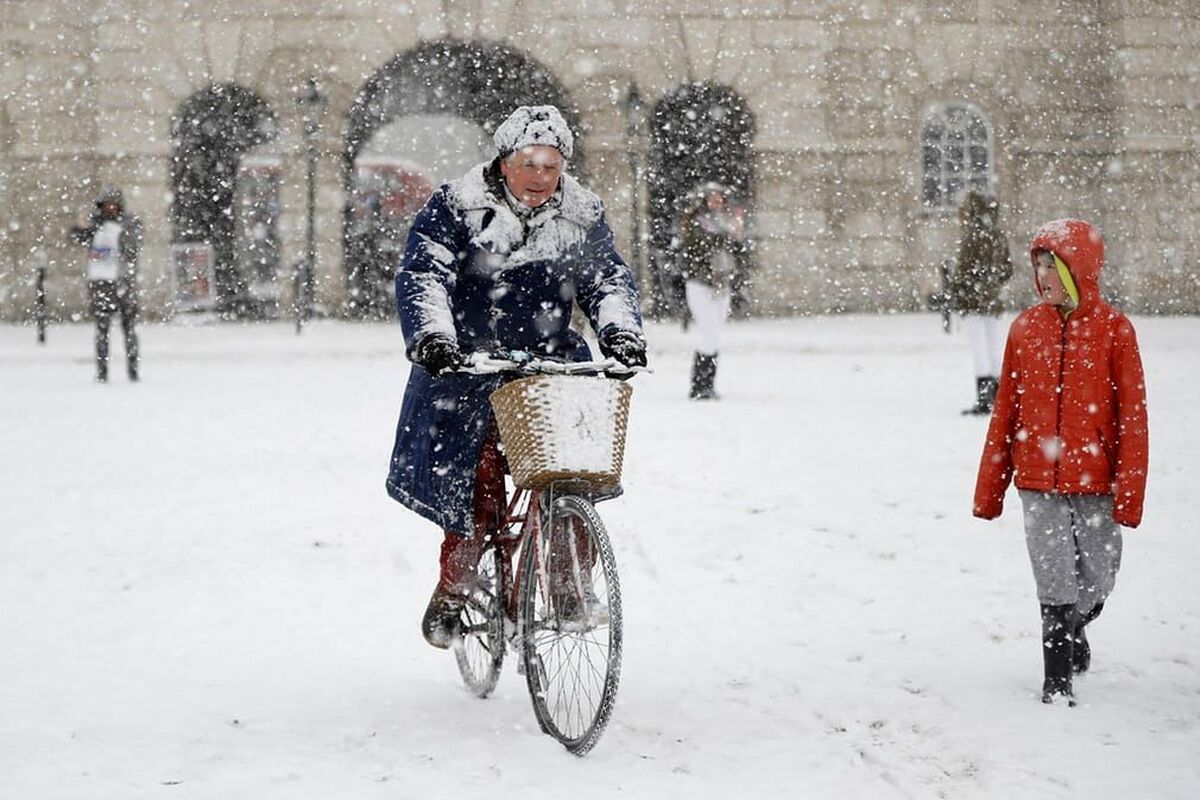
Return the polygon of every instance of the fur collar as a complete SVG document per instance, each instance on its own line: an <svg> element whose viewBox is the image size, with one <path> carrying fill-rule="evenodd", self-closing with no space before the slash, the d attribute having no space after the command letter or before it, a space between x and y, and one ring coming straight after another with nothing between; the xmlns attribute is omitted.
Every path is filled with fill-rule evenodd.
<svg viewBox="0 0 1200 800"><path fill-rule="evenodd" d="M482 249L503 257L503 267L509 267L533 261L561 259L582 244L592 226L602 217L603 202L567 173L562 175L559 188L554 197L523 221L505 201L497 160L474 166L464 177L449 184L447 192L449 201L462 212L471 232L471 242Z"/></svg>

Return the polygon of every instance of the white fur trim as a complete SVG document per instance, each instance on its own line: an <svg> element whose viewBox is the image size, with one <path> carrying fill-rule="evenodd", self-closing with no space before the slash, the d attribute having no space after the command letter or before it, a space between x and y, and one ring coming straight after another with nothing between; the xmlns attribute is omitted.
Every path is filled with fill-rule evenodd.
<svg viewBox="0 0 1200 800"><path fill-rule="evenodd" d="M448 184L447 199L463 213L475 245L503 257L491 266L501 269L541 260L556 261L584 243L589 229L602 217L603 203L596 195L583 187L571 175L563 174L555 197L534 211L527 223L523 223L506 202L490 192L484 178L488 162L472 168L463 178ZM485 229L482 225L487 210L493 211L491 220Z"/></svg>

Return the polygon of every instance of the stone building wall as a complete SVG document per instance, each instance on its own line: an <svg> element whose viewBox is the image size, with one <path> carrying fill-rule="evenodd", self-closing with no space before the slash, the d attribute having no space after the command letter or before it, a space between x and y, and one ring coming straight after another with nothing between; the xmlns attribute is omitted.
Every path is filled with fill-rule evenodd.
<svg viewBox="0 0 1200 800"><path fill-rule="evenodd" d="M147 311L169 310L170 118L188 97L214 83L234 82L258 93L276 113L280 132L270 151L283 158L283 261L290 264L304 252L304 163L295 86L314 74L330 97L322 134L317 210L320 301L336 309L343 293L340 162L346 115L358 90L386 61L424 41L442 39L501 41L551 68L579 106L588 155L586 179L604 198L627 250L631 201L622 98L634 78L650 103L684 81L728 83L746 98L756 117L757 218L760 269L753 300L767 314L919 308L937 283L937 264L957 247L957 220L921 207L920 127L926 111L936 102L967 101L982 111L992 126L996 187L1018 264L1034 228L1047 219L1080 215L1099 223L1109 242L1108 288L1130 309L1196 313L1200 306L1200 4L1187 0L870 0L766 0L738 5L719 0L346 0L193 0L188 3L117 0L83 6L73 0L3 0L0 17L0 317L21 320L32 302L29 251L41 246L49 258L49 290L62 317L83 312L82 254L65 243L65 231L103 183L121 184L147 232L141 277ZM1018 276L1009 292L1012 303L1028 301L1029 289Z"/></svg>

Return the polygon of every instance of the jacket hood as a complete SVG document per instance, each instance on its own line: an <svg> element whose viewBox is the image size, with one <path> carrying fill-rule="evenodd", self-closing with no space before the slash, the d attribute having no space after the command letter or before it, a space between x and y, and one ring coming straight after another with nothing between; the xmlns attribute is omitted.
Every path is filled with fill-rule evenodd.
<svg viewBox="0 0 1200 800"><path fill-rule="evenodd" d="M1045 224L1036 233L1030 246L1030 261L1036 264L1036 254L1040 251L1048 251L1056 255L1067 265L1079 293L1079 309L1083 310L1094 306L1100 299L1100 274L1104 261L1104 242L1099 230L1086 221L1071 219L1062 219ZM1035 286L1040 291L1034 271Z"/></svg>

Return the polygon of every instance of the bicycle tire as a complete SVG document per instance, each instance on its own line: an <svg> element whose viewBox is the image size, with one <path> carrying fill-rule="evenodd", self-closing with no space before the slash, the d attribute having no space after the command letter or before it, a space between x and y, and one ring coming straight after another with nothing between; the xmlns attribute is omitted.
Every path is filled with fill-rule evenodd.
<svg viewBox="0 0 1200 800"><path fill-rule="evenodd" d="M522 626L521 656L529 692L540 729L560 742L570 752L581 757L596 745L611 717L619 683L622 646L621 596L616 564L607 531L591 503L578 495L567 494L554 497L540 535L529 540L522 556L520 607Z"/></svg>
<svg viewBox="0 0 1200 800"><path fill-rule="evenodd" d="M507 566L500 546L493 541L484 546L476 572L476 579L460 617L462 636L456 639L453 648L460 673L466 687L481 699L489 696L496 686L505 659L505 590Z"/></svg>

